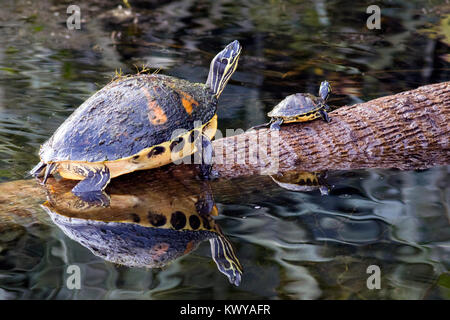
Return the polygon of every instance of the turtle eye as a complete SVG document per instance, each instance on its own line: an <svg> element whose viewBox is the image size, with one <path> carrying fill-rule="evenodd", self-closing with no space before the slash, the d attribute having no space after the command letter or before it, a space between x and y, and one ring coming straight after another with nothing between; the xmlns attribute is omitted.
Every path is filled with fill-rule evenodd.
<svg viewBox="0 0 450 320"><path fill-rule="evenodd" d="M228 59L226 58L222 58L221 63L226 64L228 64Z"/></svg>

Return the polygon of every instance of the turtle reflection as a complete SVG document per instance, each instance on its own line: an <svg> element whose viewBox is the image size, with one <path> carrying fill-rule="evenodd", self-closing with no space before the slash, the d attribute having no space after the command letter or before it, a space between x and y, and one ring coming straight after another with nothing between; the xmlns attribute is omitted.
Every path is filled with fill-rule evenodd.
<svg viewBox="0 0 450 320"><path fill-rule="evenodd" d="M292 191L301 192L308 192L312 191L319 190L322 195L328 195L330 190L330 186L326 183L327 173L325 172L301 172L291 171L293 172L288 172L278 175L271 175L272 180L284 189Z"/></svg>
<svg viewBox="0 0 450 320"><path fill-rule="evenodd" d="M226 275L231 283L238 286L241 280L242 268L230 242L224 235L212 216L217 215L218 211L208 188L202 188L201 194L195 193L195 188L184 187L182 193L178 188L174 194L156 191L153 185L139 184L127 189L127 194L111 192L108 207L102 204L83 201L69 192L54 192L55 188L48 188L48 200L42 205L54 222L65 234L90 250L93 254L111 262L132 267L138 267L159 268L180 257L196 249L201 242L206 240L210 241L212 256L220 272Z"/></svg>

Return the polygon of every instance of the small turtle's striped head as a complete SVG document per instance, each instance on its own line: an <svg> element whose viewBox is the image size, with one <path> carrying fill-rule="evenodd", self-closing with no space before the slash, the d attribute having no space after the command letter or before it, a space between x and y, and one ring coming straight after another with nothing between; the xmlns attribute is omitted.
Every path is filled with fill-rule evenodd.
<svg viewBox="0 0 450 320"><path fill-rule="evenodd" d="M210 64L210 68L208 77L206 85L209 86L216 96L218 98L222 92L231 76L237 68L239 58L242 48L239 42L236 40L226 46L224 50L217 54Z"/></svg>
<svg viewBox="0 0 450 320"><path fill-rule="evenodd" d="M321 98L325 101L328 99L329 95L331 92L331 87L328 81L327 82L326 80L322 82L319 89L319 94Z"/></svg>

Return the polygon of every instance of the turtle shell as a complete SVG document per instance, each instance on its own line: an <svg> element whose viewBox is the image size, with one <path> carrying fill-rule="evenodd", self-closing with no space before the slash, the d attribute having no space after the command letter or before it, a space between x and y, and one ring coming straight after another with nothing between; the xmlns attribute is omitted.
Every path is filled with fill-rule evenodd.
<svg viewBox="0 0 450 320"><path fill-rule="evenodd" d="M287 172L280 176L275 176L271 175L272 180L276 183L282 188L290 191L303 192L308 192L316 190L320 191L322 195L327 195L329 191L329 188L324 179L326 176L326 172L297 172Z"/></svg>
<svg viewBox="0 0 450 320"><path fill-rule="evenodd" d="M195 250L202 241L215 237L214 233L202 231L186 231L182 232L170 229L153 228L131 223L109 222L76 218L70 218L47 209L47 211L55 224L70 238L80 243L91 251L93 254L111 262L132 267L142 267L159 268L191 251Z"/></svg>
<svg viewBox="0 0 450 320"><path fill-rule="evenodd" d="M273 108L273 110L268 113L268 117L278 117L285 118L294 117L307 114L308 113L316 111L322 107L322 99L318 97L314 96L310 94L297 93L297 94L290 95Z"/></svg>
<svg viewBox="0 0 450 320"><path fill-rule="evenodd" d="M221 233L211 215L217 215L217 207L212 203L211 211L201 215L197 209L202 199L198 197L171 196L153 188L151 192L142 184L135 188L131 188L133 192L129 194L110 194L110 205L106 207L85 202L69 192L56 192L53 187L48 188L48 200L42 206L57 226L68 236L88 248L96 255L111 262L136 267L161 267L169 262L194 250L203 241L215 238Z"/></svg>
<svg viewBox="0 0 450 320"><path fill-rule="evenodd" d="M191 131L212 119L216 112L217 106L217 98L204 84L194 83L184 80L162 75L138 75L114 81L97 92L82 104L57 130L54 134L42 147L40 153L41 159L45 162L54 162L67 160L92 162L113 161L131 156L147 148L173 139L174 130L181 129Z"/></svg>
<svg viewBox="0 0 450 320"><path fill-rule="evenodd" d="M164 193L166 184L160 183L161 188L149 188L146 183L138 182L136 186L131 186L131 194L111 194L110 205L105 207L83 201L70 192L57 191L57 181L55 185L47 187L48 199L42 206L54 222L67 236L85 246L95 255L114 263L135 267L162 267L174 260L196 249L202 241L209 240L213 258L220 272L224 273L232 284L239 285L242 273L242 269L230 242L223 234L219 226L211 216L218 214L217 208L208 192L197 195L186 196L192 192L190 188L174 195Z"/></svg>

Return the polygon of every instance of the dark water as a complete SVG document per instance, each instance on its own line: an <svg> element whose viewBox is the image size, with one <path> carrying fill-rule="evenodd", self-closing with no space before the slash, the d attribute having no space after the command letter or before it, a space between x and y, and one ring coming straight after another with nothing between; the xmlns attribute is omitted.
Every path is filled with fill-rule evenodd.
<svg viewBox="0 0 450 320"><path fill-rule="evenodd" d="M68 31L65 24L67 4L63 1L44 1L31 5L26 1L5 0L0 11L0 181L21 180L38 160L39 147L77 106L112 79L116 70L135 74L135 66L147 65L150 70L198 82L205 82L212 57L229 42L238 39L244 48L238 68L221 97L219 111L219 130L245 128L267 121L265 114L284 97L295 92L317 92L321 80L328 79L334 89L329 103L338 107L450 79L450 31L449 5L444 1L389 1L382 5L381 30L367 30L365 11L370 2L323 1L231 1L216 3L205 1L163 1L156 4L131 0L132 11L130 15L105 1L78 1L82 11L82 30ZM238 196L214 195L220 214L217 221L235 248L244 270L241 286L235 288L217 269L211 258L208 242L203 242L197 250L160 269L129 268L106 262L64 234L40 208L40 223L25 225L25 232L0 234L0 298L97 299L228 299L448 299L450 295L449 257L450 253L449 207L450 201L449 167L439 167L422 171L368 170L340 173L329 196L321 196L319 192L291 192L275 186L269 192ZM81 290L69 290L65 284L67 265L80 265L83 276ZM370 264L381 268L381 290L369 290L366 285Z"/></svg>

